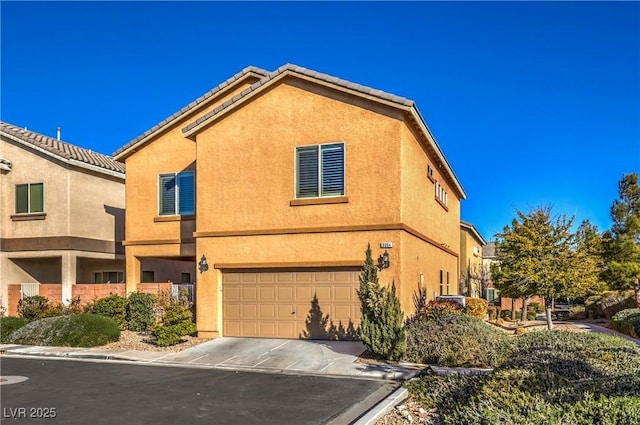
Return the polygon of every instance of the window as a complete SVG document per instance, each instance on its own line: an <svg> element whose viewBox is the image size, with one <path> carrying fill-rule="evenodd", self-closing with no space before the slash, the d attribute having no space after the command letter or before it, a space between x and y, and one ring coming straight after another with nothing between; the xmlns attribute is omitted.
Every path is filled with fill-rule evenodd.
<svg viewBox="0 0 640 425"><path fill-rule="evenodd" d="M440 280L439 278L440 286L440 295L444 295L444 287L443 274L443 270L440 270Z"/></svg>
<svg viewBox="0 0 640 425"><path fill-rule="evenodd" d="M447 270L446 275L446 283L447 295L451 294L450 293L450 284L449 277L449 273Z"/></svg>
<svg viewBox="0 0 640 425"><path fill-rule="evenodd" d="M30 183L28 184L22 184L16 185L15 196L15 210L17 214L24 213L39 213L44 212L44 187L43 183Z"/></svg>
<svg viewBox="0 0 640 425"><path fill-rule="evenodd" d="M448 195L444 188L436 181L435 184L435 197L438 202L446 208L448 205Z"/></svg>
<svg viewBox="0 0 640 425"><path fill-rule="evenodd" d="M433 167L429 164L427 166L427 176L431 182L435 182L434 173Z"/></svg>
<svg viewBox="0 0 640 425"><path fill-rule="evenodd" d="M191 273L181 273L181 283L191 283Z"/></svg>
<svg viewBox="0 0 640 425"><path fill-rule="evenodd" d="M155 275L154 271L142 271L142 283L154 283L155 281Z"/></svg>
<svg viewBox="0 0 640 425"><path fill-rule="evenodd" d="M306 198L340 196L345 195L344 180L344 143L329 144L300 147L296 148L296 198Z"/></svg>
<svg viewBox="0 0 640 425"><path fill-rule="evenodd" d="M159 215L191 215L195 214L195 183L194 172L184 172L180 173L161 174L159 177Z"/></svg>
<svg viewBox="0 0 640 425"><path fill-rule="evenodd" d="M120 283L124 282L124 272L120 271L102 271L100 272L94 272L94 283Z"/></svg>

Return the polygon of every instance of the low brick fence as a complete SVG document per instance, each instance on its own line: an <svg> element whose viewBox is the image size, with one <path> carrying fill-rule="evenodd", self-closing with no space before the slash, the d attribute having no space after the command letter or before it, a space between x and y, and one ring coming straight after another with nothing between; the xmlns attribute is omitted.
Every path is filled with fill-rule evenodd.
<svg viewBox="0 0 640 425"><path fill-rule="evenodd" d="M83 284L79 284L72 285L72 297L80 297L82 304L93 302L98 299L113 295L125 296L126 292L125 283ZM58 283L42 283L38 285L39 295L46 297L53 305L62 302L62 286ZM8 287L8 316L17 316L17 310L18 302L21 298L21 284L10 284ZM163 291L167 291L171 294L172 283L139 283L137 290L144 293L157 294Z"/></svg>

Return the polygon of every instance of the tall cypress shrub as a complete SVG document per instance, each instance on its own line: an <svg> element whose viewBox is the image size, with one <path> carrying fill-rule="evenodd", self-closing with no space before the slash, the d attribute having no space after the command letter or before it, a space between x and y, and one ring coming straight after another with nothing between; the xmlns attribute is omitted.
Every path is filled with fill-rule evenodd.
<svg viewBox="0 0 640 425"><path fill-rule="evenodd" d="M395 284L391 284L390 288L382 287L379 282L377 274L377 269L373 262L370 245L367 246L365 262L361 272L358 294L361 305L361 322L359 330L360 338L369 351L385 359L394 360L400 359L406 350L406 334L404 326L404 315L401 309L400 303L396 295Z"/></svg>

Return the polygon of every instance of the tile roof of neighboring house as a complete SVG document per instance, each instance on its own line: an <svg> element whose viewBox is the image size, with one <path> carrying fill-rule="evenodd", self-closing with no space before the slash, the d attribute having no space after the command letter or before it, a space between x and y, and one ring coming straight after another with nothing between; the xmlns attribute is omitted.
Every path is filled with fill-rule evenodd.
<svg viewBox="0 0 640 425"><path fill-rule="evenodd" d="M469 230L477 238L484 246L488 245L486 241L477 229L472 223L461 220L460 221L461 227Z"/></svg>
<svg viewBox="0 0 640 425"><path fill-rule="evenodd" d="M125 166L122 162L117 161L110 156L99 153L31 131L0 121L0 134L12 139L13 140L36 149L60 160L82 167L104 172L124 178Z"/></svg>
<svg viewBox="0 0 640 425"><path fill-rule="evenodd" d="M116 151L113 155L116 157L133 146L139 143L139 142L177 120L193 109L236 81L248 74L257 74L260 78L269 75L268 71L262 69L254 66L249 66L217 86L178 111L165 119L131 141Z"/></svg>

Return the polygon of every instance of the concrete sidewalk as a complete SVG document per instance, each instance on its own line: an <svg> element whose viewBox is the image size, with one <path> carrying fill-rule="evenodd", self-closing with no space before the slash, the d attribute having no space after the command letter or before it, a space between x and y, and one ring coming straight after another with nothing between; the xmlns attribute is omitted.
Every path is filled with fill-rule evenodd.
<svg viewBox="0 0 640 425"><path fill-rule="evenodd" d="M0 345L0 352L5 356L32 356L57 357L71 359L95 359L128 361L151 365L210 368L294 374L306 374L391 380L405 380L414 376L425 366L408 364L389 365L385 364L368 364L355 362L364 349L360 342L344 341L320 341L246 338L234 338L229 337L215 339L177 353L144 351L109 350L98 348L48 347L40 346Z"/></svg>

